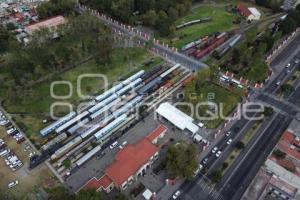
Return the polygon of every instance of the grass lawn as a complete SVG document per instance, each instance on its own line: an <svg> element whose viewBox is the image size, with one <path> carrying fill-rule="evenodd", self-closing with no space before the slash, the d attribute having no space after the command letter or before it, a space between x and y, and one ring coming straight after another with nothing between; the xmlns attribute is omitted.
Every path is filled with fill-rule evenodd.
<svg viewBox="0 0 300 200"><path fill-rule="evenodd" d="M80 98L77 93L77 77L83 74L102 74L107 76L109 85L111 85L121 77L125 77L135 71L148 68L163 61L162 59L156 57L151 65L146 66L141 64L153 57L145 50L140 48L132 48L130 49L118 49L114 51L111 62L105 66L96 64L95 60L90 61L77 67L65 72L58 76L53 78L53 79L34 86L30 89L23 92L25 93L19 94L18 100L8 97L4 104L7 111L12 114L20 126L24 128L26 132L31 139L35 139L39 138L39 130L45 126L41 121L49 116L50 106L56 101L70 103L75 106L86 100ZM50 89L52 81L69 81L73 88L71 97L65 100L53 99L50 94ZM103 89L103 80L98 78L84 78L80 87L82 88L81 92L85 95L100 93ZM69 92L69 87L65 86L59 86L55 86L55 95L67 95ZM69 111L65 105L60 107L55 107L55 113L62 115Z"/></svg>
<svg viewBox="0 0 300 200"><path fill-rule="evenodd" d="M242 91L240 90L230 90L228 89L211 82L206 81L201 85L199 90L197 92L195 88L195 83L190 84L186 89L186 95L194 94L196 94L189 97L189 101L190 101L195 105L200 102L205 102L210 101L215 103L218 105L219 113L218 111L219 115L221 110L224 116L228 116L242 99ZM208 128L217 128L224 120L220 117L216 118L218 119L210 120L201 120L205 125ZM202 106L196 111L199 113L200 117L205 116L207 116L207 112L210 108L207 106ZM222 110L221 108L220 104L224 104ZM193 117L197 118L197 116Z"/></svg>
<svg viewBox="0 0 300 200"><path fill-rule="evenodd" d="M177 20L175 25L178 25L189 21L198 19L206 17L212 17L212 21L204 23L197 24L192 26L177 30L173 36L168 38L165 40L175 47L180 48L184 45L197 39L203 36L216 32L220 32L231 29L235 26L232 22L234 18L234 14L230 13L225 10L225 5L221 4L217 5L206 5L197 7L191 10L191 14ZM172 38L179 38L179 40L171 42Z"/></svg>

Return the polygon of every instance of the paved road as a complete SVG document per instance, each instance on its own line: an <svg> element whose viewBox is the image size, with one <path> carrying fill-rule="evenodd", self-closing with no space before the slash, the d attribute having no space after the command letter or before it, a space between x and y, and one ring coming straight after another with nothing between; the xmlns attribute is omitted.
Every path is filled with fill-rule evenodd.
<svg viewBox="0 0 300 200"><path fill-rule="evenodd" d="M207 190L205 186L196 184L203 176L191 182L185 182L180 188L183 192L182 199L232 199L231 196L235 194L241 196L265 159L266 158L261 156L267 156L268 152L272 150L272 146L264 146L266 141L272 141L273 146L278 142L275 139L279 138L281 134L287 127L292 118L281 114L277 114L278 116L263 125L256 134L243 152L246 152L240 155L236 162L232 165L226 173L222 182L215 188L218 190ZM230 137L238 141L239 138L252 127L252 122L248 120L242 119L237 121L231 129L231 133L229 137L224 136L216 146L223 151L223 152L218 160L213 153L208 153L206 166L210 171L214 169L214 166L220 166L220 165L233 149L232 145L227 145L228 138ZM297 70L297 65L291 65L290 69L285 69L274 79L267 84L263 92L266 94L273 94L277 92L282 84L286 82L293 74ZM268 95L264 96L260 93L253 91L253 95L252 100L256 100L258 98L262 98L263 100L275 102L273 106L278 107L286 112L285 114L290 115L294 117L297 114L290 105L272 98L269 100ZM293 94L293 98L289 99L289 103L296 100L300 95L295 93L299 90L298 90ZM275 131L279 136L271 140L271 133ZM247 156L251 156L249 158L250 162L249 162ZM239 170L242 165L243 170ZM258 137L259 141L255 142ZM275 129L271 127L277 127ZM222 160L222 154L224 157ZM232 180L231 177L235 177Z"/></svg>
<svg viewBox="0 0 300 200"><path fill-rule="evenodd" d="M217 185L216 189L222 194L223 199L234 200L240 199L244 192L255 176L269 154L277 143L285 129L286 129L292 120L292 118L279 114L277 114L276 118L272 122L265 130L252 140L253 144L250 144L250 149L241 154L237 158L234 163L235 169L230 173L226 173L226 175L221 183Z"/></svg>
<svg viewBox="0 0 300 200"><path fill-rule="evenodd" d="M208 67L206 64L194 59L182 54L155 42L153 44L153 51L161 55L167 59L180 64L188 68L193 71L197 71ZM134 37L140 40L141 43L146 43L153 40L154 39L147 37L149 36L145 36L145 33L140 34L140 33L136 28L132 29L130 29L126 26L122 25L118 22L110 18L103 15L99 15L96 13L92 13L96 16L102 21L103 21L114 29L118 32L125 34L129 36ZM87 8L83 6L79 6L80 11L83 11L87 9Z"/></svg>

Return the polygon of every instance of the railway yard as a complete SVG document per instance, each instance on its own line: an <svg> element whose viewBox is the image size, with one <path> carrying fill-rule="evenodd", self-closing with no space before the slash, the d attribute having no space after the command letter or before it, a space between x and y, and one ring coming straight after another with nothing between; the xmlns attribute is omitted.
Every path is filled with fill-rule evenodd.
<svg viewBox="0 0 300 200"><path fill-rule="evenodd" d="M40 155L34 155L30 161L30 168L33 169L43 162L48 160L57 173L66 181L74 179L73 174L78 173L95 155L98 159L104 156L107 147L114 148L119 137L127 133L132 126L140 122L144 115L156 107L156 104L164 100L172 92L191 80L192 75L190 71L178 64L173 65L169 64L163 64L154 67L147 71L141 70L96 97L88 103L79 111L73 111L41 130L40 134L49 140L41 147L42 151ZM76 189L80 186L77 181L76 186L71 184L70 188ZM123 146L127 145L127 140L124 140ZM123 142L119 142L119 149ZM133 143L129 139L128 143ZM157 124L157 122L152 123Z"/></svg>

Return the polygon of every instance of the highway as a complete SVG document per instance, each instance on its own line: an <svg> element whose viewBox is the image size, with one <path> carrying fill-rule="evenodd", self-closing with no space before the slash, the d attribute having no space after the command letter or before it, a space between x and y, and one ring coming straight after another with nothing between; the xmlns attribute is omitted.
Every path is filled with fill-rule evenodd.
<svg viewBox="0 0 300 200"><path fill-rule="evenodd" d="M178 63L188 68L193 71L198 71L200 70L208 67L206 64L187 56L160 44L156 42L153 42L152 49L154 52L158 54L175 63ZM136 28L130 28L127 26L123 25L115 20L112 19L104 15L99 14L95 12L91 12L93 14L106 24L108 25L117 32L120 33L133 37L137 38L140 42L145 44L146 43L153 40L148 36L146 36L147 34L139 32ZM78 4L79 11L82 12L87 10L89 9L83 6L79 5Z"/></svg>

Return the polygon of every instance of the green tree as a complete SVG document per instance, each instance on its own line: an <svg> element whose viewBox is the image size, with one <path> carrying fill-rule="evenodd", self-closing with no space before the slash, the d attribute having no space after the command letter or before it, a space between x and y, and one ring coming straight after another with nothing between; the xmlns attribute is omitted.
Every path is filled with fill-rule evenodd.
<svg viewBox="0 0 300 200"><path fill-rule="evenodd" d="M286 155L286 153L281 151L282 150L277 149L273 151L272 154L272 156L273 154L275 158L280 159L284 159Z"/></svg>
<svg viewBox="0 0 300 200"><path fill-rule="evenodd" d="M240 141L236 143L235 147L238 149L242 149L246 146L245 145L242 141Z"/></svg>
<svg viewBox="0 0 300 200"><path fill-rule="evenodd" d="M197 153L196 148L194 145L190 145L185 143L180 143L177 145L173 145L168 149L167 156L167 169L173 177L178 177L191 179L194 175L194 171L195 172L198 166L197 157Z"/></svg>
<svg viewBox="0 0 300 200"><path fill-rule="evenodd" d="M295 89L292 85L288 84L283 84L281 87L281 89L283 93L285 96L289 96L291 93L295 91Z"/></svg>
<svg viewBox="0 0 300 200"><path fill-rule="evenodd" d="M268 117L272 115L273 115L274 111L272 107L264 107L264 111L263 114Z"/></svg>
<svg viewBox="0 0 300 200"><path fill-rule="evenodd" d="M214 171L209 174L209 178L210 178L212 182L217 183L222 179L222 174L221 170L216 170Z"/></svg>
<svg viewBox="0 0 300 200"><path fill-rule="evenodd" d="M156 25L158 18L158 17L155 10L151 10L147 11L143 16L143 21L145 25L152 26L154 27Z"/></svg>

